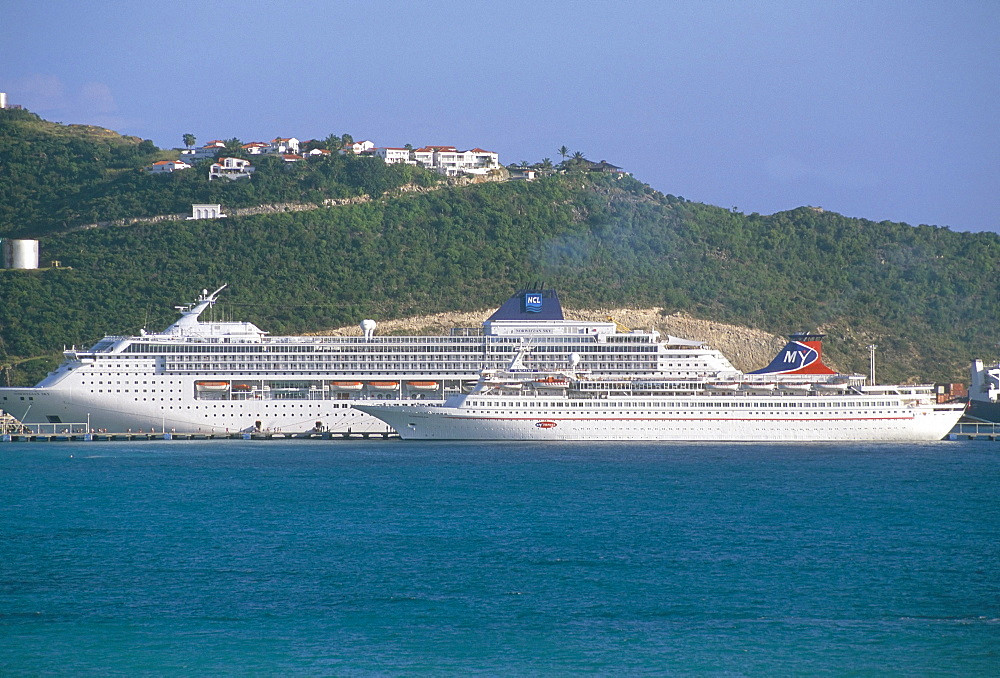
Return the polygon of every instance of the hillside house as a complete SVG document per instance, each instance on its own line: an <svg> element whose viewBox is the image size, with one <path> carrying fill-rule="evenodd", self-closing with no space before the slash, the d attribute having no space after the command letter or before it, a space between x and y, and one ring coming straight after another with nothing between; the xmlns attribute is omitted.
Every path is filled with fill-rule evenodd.
<svg viewBox="0 0 1000 678"><path fill-rule="evenodd" d="M612 174L627 175L630 174L622 168L609 163L602 159L600 162L596 162L586 161L588 171Z"/></svg>
<svg viewBox="0 0 1000 678"><path fill-rule="evenodd" d="M163 160L155 162L150 166L146 167L146 171L151 174L172 173L172 172L187 169L191 169L192 165L180 160Z"/></svg>
<svg viewBox="0 0 1000 678"><path fill-rule="evenodd" d="M180 152L186 162L193 163L203 159L216 157L218 153L225 149L225 142L218 140L214 140L197 149L185 149Z"/></svg>
<svg viewBox="0 0 1000 678"><path fill-rule="evenodd" d="M192 216L186 218L188 220L215 219L224 218L228 216L223 213L219 204L192 204Z"/></svg>
<svg viewBox="0 0 1000 678"><path fill-rule="evenodd" d="M298 154L300 142L297 138L276 138L271 141L271 152L282 154Z"/></svg>
<svg viewBox="0 0 1000 678"><path fill-rule="evenodd" d="M366 141L354 142L345 146L338 152L343 155L351 153L356 155L371 151L375 148L375 144L371 141L365 140Z"/></svg>
<svg viewBox="0 0 1000 678"><path fill-rule="evenodd" d="M383 147L385 148L373 148L374 156L380 157L386 164L416 164L416 160L411 160L411 153L409 149L405 148Z"/></svg>
<svg viewBox="0 0 1000 678"><path fill-rule="evenodd" d="M243 178L249 178L255 169L248 160L237 158L225 157L219 159L219 161L211 165L209 175L209 180L223 177L231 180L235 180Z"/></svg>
<svg viewBox="0 0 1000 678"><path fill-rule="evenodd" d="M264 142L250 142L242 146L245 153L252 155L262 155L271 152L272 147L271 144Z"/></svg>
<svg viewBox="0 0 1000 678"><path fill-rule="evenodd" d="M455 176L461 174L485 174L499 166L499 157L497 153L478 148L460 152L455 146L425 146L412 152L414 159L425 167L436 171L447 176Z"/></svg>

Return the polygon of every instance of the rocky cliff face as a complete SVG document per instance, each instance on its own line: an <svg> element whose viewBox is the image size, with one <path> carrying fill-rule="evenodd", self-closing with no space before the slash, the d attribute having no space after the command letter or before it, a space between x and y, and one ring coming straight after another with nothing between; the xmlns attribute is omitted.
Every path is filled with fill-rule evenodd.
<svg viewBox="0 0 1000 678"><path fill-rule="evenodd" d="M641 330L652 330L682 338L701 341L723 352L737 368L743 371L750 371L767 365L786 342L784 338L758 330L693 318L681 313L664 316L660 308L645 309L593 309L581 310L563 309L567 319L579 320L605 321L610 318L626 328ZM442 313L426 316L379 322L376 335L433 335L448 334L452 327L477 327L492 313L493 308L470 313ZM315 334L335 336L361 336L360 327L354 326L329 330Z"/></svg>

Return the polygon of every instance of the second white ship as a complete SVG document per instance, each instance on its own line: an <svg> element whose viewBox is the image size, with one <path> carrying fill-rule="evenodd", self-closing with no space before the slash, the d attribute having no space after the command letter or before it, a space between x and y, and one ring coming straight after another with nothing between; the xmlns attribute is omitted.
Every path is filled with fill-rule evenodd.
<svg viewBox="0 0 1000 678"><path fill-rule="evenodd" d="M821 335L792 336L789 344L768 367L734 381L716 377L661 380L644 378L614 379L593 376L579 369L579 356L573 356L568 369L545 373L527 367L522 360L527 348L504 371L485 370L473 393L454 396L442 405L409 407L385 404L358 404L358 408L383 420L405 439L422 440L659 441L754 442L818 442L857 441L912 442L941 440L955 426L964 409L964 403L938 404L932 385L863 385L864 377L847 376L830 378L832 371L823 366L819 350Z"/></svg>

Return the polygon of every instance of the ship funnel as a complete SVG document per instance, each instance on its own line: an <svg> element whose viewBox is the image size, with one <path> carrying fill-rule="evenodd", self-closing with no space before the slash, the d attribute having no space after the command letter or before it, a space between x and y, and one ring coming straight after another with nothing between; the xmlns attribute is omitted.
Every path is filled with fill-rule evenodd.
<svg viewBox="0 0 1000 678"><path fill-rule="evenodd" d="M824 364L822 358L822 340L825 335L805 332L790 335L788 342L767 367L748 373L752 374L772 374L831 375L838 373Z"/></svg>

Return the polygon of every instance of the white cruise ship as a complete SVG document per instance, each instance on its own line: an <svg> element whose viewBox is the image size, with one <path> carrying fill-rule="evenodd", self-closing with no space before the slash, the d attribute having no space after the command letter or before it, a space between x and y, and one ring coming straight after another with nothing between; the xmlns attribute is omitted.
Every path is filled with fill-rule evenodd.
<svg viewBox="0 0 1000 678"><path fill-rule="evenodd" d="M644 331L618 332L615 322L566 321L555 291L535 288L517 292L478 328L457 328L448 336L377 336L375 322L363 321L364 337L272 336L251 323L203 321L200 316L215 303L224 286L211 294L205 290L193 305L178 307L182 317L160 333L105 337L89 348L66 350L64 363L33 388L0 388L0 407L26 424L46 424L57 428L86 425L89 429L115 431L235 432L248 430L385 432L386 425L353 405L389 400L410 406L444 399L471 389L483 369L501 369L510 362L519 347L531 346L530 367L537 370L553 370L565 365L569 355L579 355L579 367L607 379L736 379L742 376L720 352L694 342Z"/></svg>
<svg viewBox="0 0 1000 678"><path fill-rule="evenodd" d="M505 371L485 370L472 393L455 395L442 405L407 407L385 404L359 404L358 408L383 420L405 439L456 440L656 441L769 442L880 441L905 442L942 440L962 416L964 404L937 404L933 386L865 386L858 377L830 378L818 352L820 335L793 335L791 342L768 367L735 381L719 378L652 379L640 377L625 380L593 375L579 369L580 356L572 356L570 369L546 372L529 368L518 354Z"/></svg>

